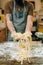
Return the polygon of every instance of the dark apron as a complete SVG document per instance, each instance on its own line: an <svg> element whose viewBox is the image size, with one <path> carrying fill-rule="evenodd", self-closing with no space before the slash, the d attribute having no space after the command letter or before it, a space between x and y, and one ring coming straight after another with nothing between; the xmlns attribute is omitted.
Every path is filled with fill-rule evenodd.
<svg viewBox="0 0 43 65"><path fill-rule="evenodd" d="M16 3L14 1L14 7L12 15L13 16L12 19L14 21L12 21L15 29L17 33L18 32L24 33L25 31L26 26L26 22L27 18L26 20L27 13L26 8L24 3L24 10L23 11L19 10L21 11L17 11L15 5L16 7ZM11 37L9 32L8 39L9 40L11 40Z"/></svg>

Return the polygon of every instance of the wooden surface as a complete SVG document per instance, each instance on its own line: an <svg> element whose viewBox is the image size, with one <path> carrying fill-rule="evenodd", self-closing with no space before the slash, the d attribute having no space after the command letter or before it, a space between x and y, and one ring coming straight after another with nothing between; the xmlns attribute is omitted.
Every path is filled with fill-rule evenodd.
<svg viewBox="0 0 43 65"><path fill-rule="evenodd" d="M0 42L2 42L6 41L6 37L7 39L6 34L6 28L3 28L5 29L0 30Z"/></svg>
<svg viewBox="0 0 43 65"><path fill-rule="evenodd" d="M43 58L31 58L31 63L30 63L26 61L24 61L22 65L43 65ZM14 61L9 61L5 59L1 60L0 58L0 65L21 65L21 63L13 60Z"/></svg>

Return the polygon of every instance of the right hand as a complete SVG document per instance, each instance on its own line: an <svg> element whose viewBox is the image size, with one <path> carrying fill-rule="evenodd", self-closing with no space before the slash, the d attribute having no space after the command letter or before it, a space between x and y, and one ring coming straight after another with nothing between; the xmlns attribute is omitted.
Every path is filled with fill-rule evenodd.
<svg viewBox="0 0 43 65"><path fill-rule="evenodd" d="M23 38L24 39L25 39L29 37L31 37L32 33L30 32L25 32L25 34L24 32L22 36Z"/></svg>
<svg viewBox="0 0 43 65"><path fill-rule="evenodd" d="M18 40L20 40L22 35L21 33L18 33L14 31L11 35L12 38L13 36L13 39Z"/></svg>

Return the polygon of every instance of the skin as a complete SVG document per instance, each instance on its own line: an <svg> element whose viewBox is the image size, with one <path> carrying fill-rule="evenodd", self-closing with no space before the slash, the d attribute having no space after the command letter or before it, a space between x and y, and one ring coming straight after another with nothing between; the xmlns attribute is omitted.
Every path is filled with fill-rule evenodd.
<svg viewBox="0 0 43 65"><path fill-rule="evenodd" d="M16 32L14 27L11 21L10 22L11 13L10 15L9 13L5 15L5 18L7 22L7 26L10 32L13 33L15 31ZM31 32L31 31L33 24L33 16L29 15L27 17L27 23L26 27L25 32ZM26 0L23 0L23 4L24 2Z"/></svg>
<svg viewBox="0 0 43 65"><path fill-rule="evenodd" d="M38 23L42 26L43 26L43 23Z"/></svg>

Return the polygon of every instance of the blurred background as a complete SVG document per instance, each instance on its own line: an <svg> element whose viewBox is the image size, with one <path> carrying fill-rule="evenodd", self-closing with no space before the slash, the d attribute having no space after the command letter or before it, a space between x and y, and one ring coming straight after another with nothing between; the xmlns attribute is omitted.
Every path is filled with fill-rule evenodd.
<svg viewBox="0 0 43 65"><path fill-rule="evenodd" d="M29 1L33 4L34 8L33 17L34 15L34 21L32 31L32 35L33 33L32 38L33 40L37 40L39 39L35 36L35 32L43 32L43 0L26 0ZM4 7L7 1L10 1L8 0L0 0L0 42L3 42L7 40L7 33L6 22L4 16Z"/></svg>

